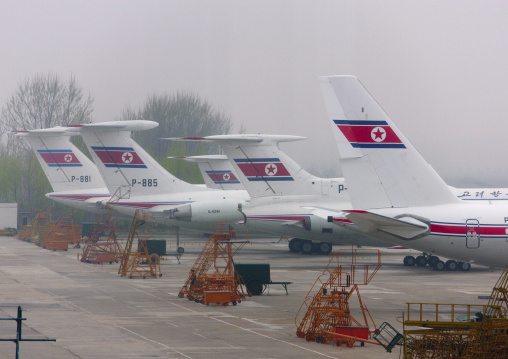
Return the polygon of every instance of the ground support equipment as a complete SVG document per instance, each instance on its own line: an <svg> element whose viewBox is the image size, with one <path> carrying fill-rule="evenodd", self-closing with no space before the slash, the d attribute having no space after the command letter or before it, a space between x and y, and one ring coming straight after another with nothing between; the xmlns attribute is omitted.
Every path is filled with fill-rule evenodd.
<svg viewBox="0 0 508 359"><path fill-rule="evenodd" d="M158 255L150 256L146 247L146 239L148 239L150 235L150 225L144 226L145 230L140 237L139 228L148 223L154 223L154 219L153 214L147 213L140 209L137 209L135 213L124 250L118 273L121 277L136 278L142 278L144 279L149 277L156 278L162 276L160 269L160 259ZM133 242L136 238L138 241L138 247L136 251L132 251Z"/></svg>
<svg viewBox="0 0 508 359"><path fill-rule="evenodd" d="M39 245L41 244L43 239L50 229L53 222L50 207L45 211L39 209L36 214L32 225L24 225L17 235L18 239L29 241Z"/></svg>
<svg viewBox="0 0 508 359"><path fill-rule="evenodd" d="M404 359L449 358L480 359L480 358L499 359L508 357L508 266L501 275L493 290L487 305L460 304L418 303L408 303L408 308L404 318Z"/></svg>
<svg viewBox="0 0 508 359"><path fill-rule="evenodd" d="M97 221L91 230L89 235L85 242L82 255L80 261L86 263L101 264L107 262L111 263L116 262L116 263L120 262L123 256L123 251L117 240L116 232L117 228L115 226L116 218L112 216L112 212L109 208L107 215L99 214L97 217ZM101 241L100 239L102 235L107 235L107 239Z"/></svg>
<svg viewBox="0 0 508 359"><path fill-rule="evenodd" d="M235 263L234 266L235 270L242 278L245 283L249 293L253 295L261 295L266 289L270 285L274 284L278 284L282 285L286 292L286 295L288 295L288 291L287 286L293 282L271 281L270 264L268 263Z"/></svg>
<svg viewBox="0 0 508 359"><path fill-rule="evenodd" d="M327 267L318 278L309 292L295 318L295 323L297 327L297 336L306 340L325 344L330 342L340 346L353 347L358 340L363 347L365 342L375 344L379 343L369 340L371 334L369 323L369 318L375 328L375 324L367 308L362 302L358 287L369 283L380 268L381 262L379 249L375 253L376 261L361 263L358 256L359 251L363 255L367 254L368 249L355 249L351 250L338 250L331 258ZM356 294L361 315L361 319L356 319L352 314L350 308L350 299Z"/></svg>
<svg viewBox="0 0 508 359"><path fill-rule="evenodd" d="M191 269L188 277L178 296L182 298L186 297L191 300L204 304L215 304L226 305L230 303L235 305L245 298L245 294L242 287L244 284L240 275L238 275L234 268L233 256L248 242L248 232L232 230L228 224L219 223L214 226L214 232L205 245L202 250ZM245 239L239 240L238 237L239 233L245 234Z"/></svg>
<svg viewBox="0 0 508 359"><path fill-rule="evenodd" d="M72 246L79 246L81 239L81 225L75 225L73 219L73 214L72 212L67 215L59 217L51 226L48 232L44 236L41 243L41 246L46 249L53 250L67 250L70 243Z"/></svg>

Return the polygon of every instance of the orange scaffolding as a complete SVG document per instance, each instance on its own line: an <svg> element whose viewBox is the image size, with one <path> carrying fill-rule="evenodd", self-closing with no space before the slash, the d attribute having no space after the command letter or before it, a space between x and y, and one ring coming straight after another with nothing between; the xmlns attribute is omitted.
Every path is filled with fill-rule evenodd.
<svg viewBox="0 0 508 359"><path fill-rule="evenodd" d="M41 244L44 237L48 232L50 228L53 223L51 212L51 208L49 208L45 211L39 209L36 214L32 225L26 225L19 231L17 235L18 239L30 241L38 245Z"/></svg>
<svg viewBox="0 0 508 359"><path fill-rule="evenodd" d="M45 249L54 250L67 250L70 243L72 246L79 246L81 239L81 225L75 225L73 218L73 211L67 215L59 217L51 226L47 232L45 233L40 245Z"/></svg>
<svg viewBox="0 0 508 359"><path fill-rule="evenodd" d="M136 278L142 278L144 279L148 277L156 278L162 276L160 269L160 258L156 255L150 256L146 245L146 241L150 235L150 226L145 226L145 224L154 222L154 217L152 213L147 213L139 208L135 213L121 260L120 267L118 273L121 277ZM136 251L132 251L133 242L136 238L138 241L138 247ZM141 238L138 230L141 226L144 226L144 233L143 232Z"/></svg>
<svg viewBox="0 0 508 359"><path fill-rule="evenodd" d="M367 308L363 303L358 287L362 285L366 285L370 282L381 266L381 259L379 250L375 251L377 260L373 263L362 263L358 255L359 252L366 255L374 250L362 249L338 250L331 258L326 268L318 278L309 292L295 318L297 329L296 333L298 337L324 344L332 342L339 346L353 347L355 342L359 341L363 347L365 342L375 344L380 344L370 340L371 334L369 323L369 317L375 329L375 324ZM350 307L350 299L356 294L358 301L358 305L362 318L357 320L352 314Z"/></svg>
<svg viewBox="0 0 508 359"><path fill-rule="evenodd" d="M123 256L123 251L117 240L116 231L117 229L115 225L117 218L112 215L112 210L109 208L106 214L98 214L96 222L89 236L86 240L81 258L81 262L99 264L106 262L112 263L114 262L119 263ZM100 241L100 238L106 235L108 239Z"/></svg>
<svg viewBox="0 0 508 359"><path fill-rule="evenodd" d="M232 230L229 224L218 223L214 225L214 232L205 245L202 250L191 269L188 277L178 296L182 298L186 297L191 300L204 304L215 304L226 305L230 303L235 305L245 298L245 294L242 287L244 284L242 279L235 271L234 267L233 256L248 242L248 232ZM245 236L245 239L239 240L237 235L242 232Z"/></svg>

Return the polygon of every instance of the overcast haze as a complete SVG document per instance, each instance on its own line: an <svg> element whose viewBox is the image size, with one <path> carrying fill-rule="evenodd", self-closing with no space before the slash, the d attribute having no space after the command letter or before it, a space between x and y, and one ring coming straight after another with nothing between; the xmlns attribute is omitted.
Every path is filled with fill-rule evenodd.
<svg viewBox="0 0 508 359"><path fill-rule="evenodd" d="M1 48L0 107L4 105L22 81L37 74L56 73L64 81L72 74L85 91L95 98L93 118L95 122L119 119L124 107L138 108L151 93L173 93L179 90L192 90L232 117L236 132L243 125L247 133L267 133L309 136L307 141L282 145L283 149L313 174L324 176L340 175L336 151L317 79L320 75L355 74L426 159L449 184L460 186L481 185L508 187L508 161L504 160L508 147L508 100L508 1L274 1L221 1L149 1L3 1L0 5L0 34Z"/></svg>

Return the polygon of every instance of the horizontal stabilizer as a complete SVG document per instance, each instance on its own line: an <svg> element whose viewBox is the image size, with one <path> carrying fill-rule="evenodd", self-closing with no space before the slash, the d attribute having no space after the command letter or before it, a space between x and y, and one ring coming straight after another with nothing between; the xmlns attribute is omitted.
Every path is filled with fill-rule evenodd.
<svg viewBox="0 0 508 359"><path fill-rule="evenodd" d="M222 146L224 152L231 164L236 177L248 192L251 198L270 196L291 195L321 195L325 191L329 189L328 184L323 184L315 177L310 174L280 150L279 143L303 140L306 137L285 135L237 134L235 135L221 135L201 137L189 137L172 140L185 141L200 141Z"/></svg>
<svg viewBox="0 0 508 359"><path fill-rule="evenodd" d="M170 159L182 159L189 162L199 163L204 162L206 163L211 162L217 162L228 161L227 156L223 155L199 155L195 156L183 156L167 157Z"/></svg>
<svg viewBox="0 0 508 359"><path fill-rule="evenodd" d="M354 223L359 230L366 234L373 233L379 231L395 237L399 239L410 240L416 239L429 234L430 227L428 219L416 216L408 215L396 216L399 218L392 218L365 211L357 210L346 210L345 212L347 219Z"/></svg>
<svg viewBox="0 0 508 359"><path fill-rule="evenodd" d="M95 123L74 125L67 125L69 131L85 131L89 130L94 131L100 130L102 131L106 130L127 131L139 131L151 129L160 125L156 122L152 121L140 120L134 120L130 121L112 121Z"/></svg>
<svg viewBox="0 0 508 359"><path fill-rule="evenodd" d="M284 142L289 142L303 140L307 137L287 135L273 135L239 134L237 135L217 135L202 137L192 137L170 138L161 138L166 140L181 141L198 141L212 143L223 146L234 146L257 145L269 145Z"/></svg>
<svg viewBox="0 0 508 359"><path fill-rule="evenodd" d="M78 134L68 132L68 128L64 127L55 127L53 128L42 129L30 130L26 130L16 131L12 132L14 133L18 136L38 136L38 137L47 135L48 136L61 135L65 135L74 136Z"/></svg>

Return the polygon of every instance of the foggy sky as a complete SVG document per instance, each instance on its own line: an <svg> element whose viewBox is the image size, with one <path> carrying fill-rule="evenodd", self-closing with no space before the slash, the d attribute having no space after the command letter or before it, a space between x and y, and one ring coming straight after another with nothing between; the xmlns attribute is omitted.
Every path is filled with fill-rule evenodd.
<svg viewBox="0 0 508 359"><path fill-rule="evenodd" d="M323 176L339 176L340 172L337 153L321 94L318 77L324 75L355 74L425 158L449 184L460 186L508 186L508 161L504 161L508 146L508 100L508 3L503 1L379 1L299 0L127 1L11 1L1 0L0 5L0 42L1 46L0 107L4 104L22 81L37 74L56 73L65 81L72 74L83 89L95 98L93 118L97 122L119 119L123 108L141 106L149 94L189 90L195 92L232 117L236 131L243 125L247 133L284 134L309 136L307 141L282 145L283 149L312 174Z"/></svg>

